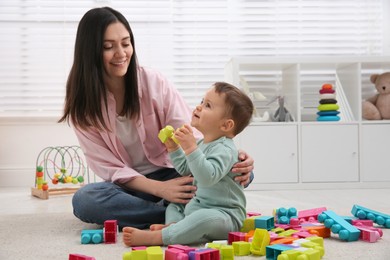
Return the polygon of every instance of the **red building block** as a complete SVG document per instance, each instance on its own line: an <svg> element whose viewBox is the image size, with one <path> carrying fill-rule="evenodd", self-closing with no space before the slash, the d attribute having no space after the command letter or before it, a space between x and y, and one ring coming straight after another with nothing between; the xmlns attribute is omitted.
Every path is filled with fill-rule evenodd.
<svg viewBox="0 0 390 260"><path fill-rule="evenodd" d="M117 225L117 220L106 220L104 223L104 243L108 244L112 243L116 243L117 239L118 226Z"/></svg>
<svg viewBox="0 0 390 260"><path fill-rule="evenodd" d="M97 260L93 257L87 256L86 255L76 254L69 254L69 256L68 260Z"/></svg>

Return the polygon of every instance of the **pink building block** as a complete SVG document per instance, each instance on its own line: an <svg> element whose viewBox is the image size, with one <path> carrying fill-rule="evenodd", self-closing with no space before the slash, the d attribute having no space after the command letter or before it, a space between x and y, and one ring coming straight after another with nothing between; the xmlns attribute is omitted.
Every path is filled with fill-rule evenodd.
<svg viewBox="0 0 390 260"><path fill-rule="evenodd" d="M188 254L181 250L174 248L169 248L165 250L165 260L188 260Z"/></svg>
<svg viewBox="0 0 390 260"><path fill-rule="evenodd" d="M228 237L228 245L230 245L233 243L231 242L241 241L245 241L245 233L241 232L229 232Z"/></svg>
<svg viewBox="0 0 390 260"><path fill-rule="evenodd" d="M292 233L292 237L299 238L305 238L313 236L317 236L315 235L310 233L306 230L304 231L300 231L293 234Z"/></svg>
<svg viewBox="0 0 390 260"><path fill-rule="evenodd" d="M360 230L360 234L359 239L364 241L372 243L377 242L380 238L381 236L379 232L375 230L371 229L361 226L355 226L356 228Z"/></svg>
<svg viewBox="0 0 390 260"><path fill-rule="evenodd" d="M220 260L220 254L219 250L215 249L211 249L207 248L209 249L200 249L193 251L192 250L189 254L189 259L192 260Z"/></svg>
<svg viewBox="0 0 390 260"><path fill-rule="evenodd" d="M254 212L247 212L247 217L249 218L255 216L260 216L261 214L262 213Z"/></svg>
<svg viewBox="0 0 390 260"><path fill-rule="evenodd" d="M142 250L146 250L147 248L147 246L136 246L138 247L134 247L130 248L132 249L132 251Z"/></svg>
<svg viewBox="0 0 390 260"><path fill-rule="evenodd" d="M352 221L352 225L356 225L355 226L359 225L359 223L364 226L366 226L373 227L373 223L374 223L372 220L368 219L362 219L364 220L357 219L353 219Z"/></svg>
<svg viewBox="0 0 390 260"><path fill-rule="evenodd" d="M309 222L317 221L317 216L328 209L325 207L318 207L320 208L316 208L304 210L298 211L298 219L302 222L308 221Z"/></svg>
<svg viewBox="0 0 390 260"><path fill-rule="evenodd" d="M169 249L173 248L181 251L186 254L189 254L189 252L197 250L195 249L197 248L193 248L185 245L176 244L174 245L168 245L168 249Z"/></svg>
<svg viewBox="0 0 390 260"><path fill-rule="evenodd" d="M68 260L97 260L93 257L87 256L86 255L76 254L69 254L69 256Z"/></svg>

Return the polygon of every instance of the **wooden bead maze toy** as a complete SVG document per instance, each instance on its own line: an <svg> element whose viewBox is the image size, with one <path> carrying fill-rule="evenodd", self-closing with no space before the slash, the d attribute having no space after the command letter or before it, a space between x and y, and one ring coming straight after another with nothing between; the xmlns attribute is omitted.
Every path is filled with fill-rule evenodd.
<svg viewBox="0 0 390 260"><path fill-rule="evenodd" d="M50 195L55 195L72 194L78 190L85 183L90 183L89 169L87 165L83 154L79 146L58 146L56 147L45 147L38 155L36 163L35 186L31 188L31 195L43 199L48 199ZM49 185L59 186L56 188L50 188Z"/></svg>

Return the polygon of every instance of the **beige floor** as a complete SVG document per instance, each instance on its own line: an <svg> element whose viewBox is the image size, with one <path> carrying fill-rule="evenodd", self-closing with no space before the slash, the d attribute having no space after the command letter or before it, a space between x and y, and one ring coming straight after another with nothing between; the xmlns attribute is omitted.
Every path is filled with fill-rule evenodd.
<svg viewBox="0 0 390 260"><path fill-rule="evenodd" d="M248 211L253 211L261 213L263 215L272 215L272 210L281 207L294 207L300 210L325 206L329 209L343 216L351 216L350 210L355 203L390 215L390 189L355 189L353 190L291 190L269 191L246 191ZM0 188L0 197L2 201L0 209L0 216L14 215L67 213L68 214L72 212L71 201L71 195L59 196L53 196L47 200L41 200L31 196L29 188ZM329 239L325 240L325 259L390 259L390 229L384 229L384 234L381 240L375 243L368 243L360 241L347 243L340 241L335 234ZM250 258L265 259L265 257L239 257L242 259ZM2 250L0 245L0 256ZM7 232L5 229L0 232ZM97 260L102 258L96 257Z"/></svg>

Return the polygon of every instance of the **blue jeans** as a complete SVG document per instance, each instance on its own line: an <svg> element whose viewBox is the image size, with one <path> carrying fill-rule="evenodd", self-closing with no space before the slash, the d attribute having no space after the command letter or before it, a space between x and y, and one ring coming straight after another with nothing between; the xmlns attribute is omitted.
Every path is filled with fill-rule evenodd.
<svg viewBox="0 0 390 260"><path fill-rule="evenodd" d="M167 204L161 198L145 193L126 189L119 185L109 182L97 182L88 184L79 189L74 195L72 199L74 215L81 220L88 223L95 223L101 225L107 220L117 220L120 229L126 226L130 226L142 229L149 228L150 224L165 223L165 212ZM175 178L180 176L175 169L166 168L146 175L146 177L155 180L164 181Z"/></svg>
<svg viewBox="0 0 390 260"><path fill-rule="evenodd" d="M126 226L130 226L142 229L146 229L152 224L165 223L165 211L168 203L160 198L146 193L129 190L119 185L109 182L97 182L88 184L79 189L74 195L72 201L74 215L83 222L92 223L103 225L106 220L117 220L120 229ZM169 180L180 176L175 169L167 168L146 175L147 178L162 181ZM250 181L254 179L253 171L250 177Z"/></svg>

